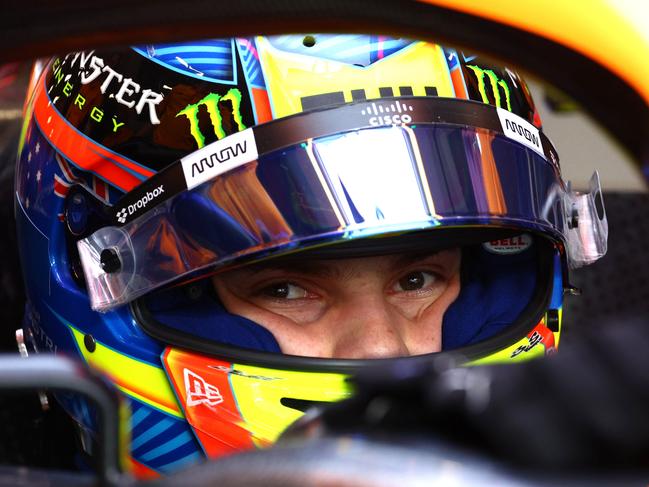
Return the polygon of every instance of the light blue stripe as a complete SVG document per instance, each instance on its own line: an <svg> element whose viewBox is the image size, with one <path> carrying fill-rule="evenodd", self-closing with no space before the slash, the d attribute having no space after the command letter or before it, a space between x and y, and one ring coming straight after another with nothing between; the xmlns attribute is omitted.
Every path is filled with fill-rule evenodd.
<svg viewBox="0 0 649 487"><path fill-rule="evenodd" d="M285 45L292 40L291 38L292 36L283 35L281 36L273 36L269 38L270 41L272 45L277 46Z"/></svg>
<svg viewBox="0 0 649 487"><path fill-rule="evenodd" d="M204 458L197 450L187 456L173 462L166 464L157 468L165 474L176 471L180 468L185 465L197 463Z"/></svg>
<svg viewBox="0 0 649 487"><path fill-rule="evenodd" d="M133 451L152 439L161 434L169 428L173 423L172 419L165 418L153 427L141 435L136 438L132 443L132 447L131 447Z"/></svg>
<svg viewBox="0 0 649 487"><path fill-rule="evenodd" d="M238 46L241 57L246 63L250 62L251 58L255 57L246 44L241 44Z"/></svg>
<svg viewBox="0 0 649 487"><path fill-rule="evenodd" d="M187 443L193 442L193 437L188 431L184 431L167 442L159 446L140 456L141 460L148 462L153 460L156 458L168 453L173 450L181 447Z"/></svg>
<svg viewBox="0 0 649 487"><path fill-rule="evenodd" d="M206 78L212 77L213 78L219 76L223 76L230 75L233 73L230 71L216 70L212 69L210 70L206 69L202 69L202 71L200 66L199 65L196 69L206 74Z"/></svg>
<svg viewBox="0 0 649 487"><path fill-rule="evenodd" d="M315 34L316 44L308 48L303 45L303 35L275 36L270 38L271 44L275 47L280 49L298 53L310 55L323 53L323 51L334 50L334 48L342 43L349 43L362 42L363 39L369 39L368 35L353 35L345 34L341 35L335 34ZM364 45L369 44L366 41Z"/></svg>
<svg viewBox="0 0 649 487"><path fill-rule="evenodd" d="M219 79L212 76L206 76L202 74L192 73L190 69L183 66L176 62L172 63L166 62L156 57L150 57L146 51L138 47L133 47L133 50L151 61L155 62L165 67L165 68L173 70L186 76L192 77L197 79L211 81L231 85L238 85L237 77L238 75L236 69L232 70L229 72L225 73L226 78ZM232 52L232 65L235 65L235 54L233 49ZM232 40L230 45L234 47L234 40Z"/></svg>
<svg viewBox="0 0 649 487"><path fill-rule="evenodd" d="M180 58L185 62L189 64L194 64L221 65L228 66L228 67L232 66L231 60L229 57L223 58L198 57L192 57L194 58L186 57Z"/></svg>
<svg viewBox="0 0 649 487"><path fill-rule="evenodd" d="M354 44L359 43L367 50L369 43L369 36L365 35L346 35L335 35L315 36L316 40L316 44L312 48L308 48L310 52L322 54L327 51L334 50L333 55L338 51L338 46L343 43L348 44Z"/></svg>
<svg viewBox="0 0 649 487"><path fill-rule="evenodd" d="M206 57L205 58L204 53L192 53L188 56L163 56L154 59L166 63L178 63L182 64L194 61L195 62L205 62L205 59L211 63L216 63L231 66L232 62L230 57L217 55Z"/></svg>
<svg viewBox="0 0 649 487"><path fill-rule="evenodd" d="M213 70L204 70L208 75L213 77L231 75L231 71L215 70L211 69Z"/></svg>
<svg viewBox="0 0 649 487"><path fill-rule="evenodd" d="M366 44L358 46L341 51L337 52L337 57L341 59L360 54L368 54L368 56L370 52L378 52L379 43L374 43L370 45L372 46ZM383 50L385 51L400 47L404 47L403 45L403 41L399 40L394 40L390 41L383 41Z"/></svg>
<svg viewBox="0 0 649 487"><path fill-rule="evenodd" d="M231 50L231 46L225 47L211 46L193 45L188 46L181 46L161 48L156 48L154 45L155 52L154 56L159 57L157 56L172 55L178 53L196 52L200 53L201 52L205 53L209 52L214 53L222 53L230 55Z"/></svg>
<svg viewBox="0 0 649 487"><path fill-rule="evenodd" d="M259 74L259 68L257 67L255 67L250 71L247 72L249 79L253 80L257 79L257 78Z"/></svg>
<svg viewBox="0 0 649 487"><path fill-rule="evenodd" d="M145 419L150 415L152 411L146 407L142 407L132 415L130 427L132 431L141 421Z"/></svg>

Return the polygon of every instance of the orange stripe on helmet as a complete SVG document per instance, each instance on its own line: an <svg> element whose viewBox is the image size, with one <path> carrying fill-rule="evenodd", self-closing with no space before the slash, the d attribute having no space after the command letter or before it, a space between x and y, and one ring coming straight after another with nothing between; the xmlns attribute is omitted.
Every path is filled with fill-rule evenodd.
<svg viewBox="0 0 649 487"><path fill-rule="evenodd" d="M66 121L51 104L44 88L44 83L39 83L36 92L34 106L34 115L45 137L69 160L85 171L91 171L112 184L123 190L128 191L141 183L143 179L153 176L154 172L138 165L108 150L84 136Z"/></svg>
<svg viewBox="0 0 649 487"><path fill-rule="evenodd" d="M187 420L194 429L207 455L213 458L254 448L248 425L242 418L230 384L229 375L233 364L212 358L171 348L167 348L161 357Z"/></svg>

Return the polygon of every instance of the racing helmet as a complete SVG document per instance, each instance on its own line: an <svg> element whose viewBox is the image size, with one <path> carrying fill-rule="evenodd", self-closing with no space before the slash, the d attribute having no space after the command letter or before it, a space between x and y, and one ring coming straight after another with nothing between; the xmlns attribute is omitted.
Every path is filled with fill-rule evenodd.
<svg viewBox="0 0 649 487"><path fill-rule="evenodd" d="M562 180L557 152L545 134L526 83L515 71L434 43L385 36L320 34L207 40L75 52L53 58L38 68L26 108L16 175L16 216L27 295L23 332L29 350L75 355L106 376L118 388L131 412L123 421L129 444L124 461L141 478L167 473L204 459L271 444L310 405L338 400L353 394L345 378L359 368L384 360L429 361L431 354L385 359L309 356L283 353L278 337L264 324L228 310L213 287L212 276L271 263L298 263L460 249L459 292L442 316L441 353L459 353L470 363L517 361L552 353L559 344L563 292L568 286L568 269L594 262L606 252L607 224L596 174L587 193L575 192ZM93 410L80 398L61 394L57 399L76 422L89 450L97 427Z"/></svg>

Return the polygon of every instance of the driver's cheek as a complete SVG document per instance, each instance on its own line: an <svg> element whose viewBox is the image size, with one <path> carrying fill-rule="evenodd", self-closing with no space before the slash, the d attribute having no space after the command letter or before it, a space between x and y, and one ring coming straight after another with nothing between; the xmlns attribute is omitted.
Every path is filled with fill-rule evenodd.
<svg viewBox="0 0 649 487"><path fill-rule="evenodd" d="M294 355L328 358L362 359L367 358L383 358L410 355L406 341L407 328L413 324L404 318L393 306L380 296L373 297L362 296L338 301L332 305L315 321L299 324L285 316L262 312L251 318L255 318L273 333L283 353Z"/></svg>
<svg viewBox="0 0 649 487"><path fill-rule="evenodd" d="M326 322L320 322L320 330L327 330L327 335L322 337L322 342L328 344L327 356L335 358L382 358L417 355L441 351L441 332L444 313L459 294L460 285L459 276L454 276L446 284L440 294L423 299L394 299L384 294L374 293L359 294L338 304L325 315Z"/></svg>
<svg viewBox="0 0 649 487"><path fill-rule="evenodd" d="M320 330L328 330L328 335L322 337L322 341L329 344L328 356L336 358L382 358L425 354L441 351L442 323L445 312L460 293L460 278L458 272L447 280L439 293L424 299L411 299L395 298L380 292L359 292L340 302L326 313L326 323L321 323Z"/></svg>
<svg viewBox="0 0 649 487"><path fill-rule="evenodd" d="M267 328L275 337L283 353L293 355L327 358L345 358L350 359L383 358L431 353L441 350L441 327L444 311L457 296L459 280L432 303L417 306L406 311L403 305L397 305L381 292L345 292L343 296L321 307L317 313L307 312L306 316L318 318L302 320L302 311L270 309L238 298L232 294L222 293L222 299L227 309L231 312L245 316Z"/></svg>
<svg viewBox="0 0 649 487"><path fill-rule="evenodd" d="M458 297L460 290L460 278L459 273L449 279L440 295L430 302L419 308L416 314L410 321L411 325L405 329L406 342L408 345L410 355L418 355L441 351L442 347L442 328L444 315L450 306Z"/></svg>

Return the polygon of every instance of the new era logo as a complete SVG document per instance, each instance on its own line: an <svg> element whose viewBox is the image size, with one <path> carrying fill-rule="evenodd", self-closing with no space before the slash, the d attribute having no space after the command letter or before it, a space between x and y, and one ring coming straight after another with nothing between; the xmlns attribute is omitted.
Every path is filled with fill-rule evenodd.
<svg viewBox="0 0 649 487"><path fill-rule="evenodd" d="M116 215L117 219L119 223L124 223L128 214L126 208L122 208Z"/></svg>
<svg viewBox="0 0 649 487"><path fill-rule="evenodd" d="M203 404L210 406L214 406L223 402L223 398L218 388L206 382L205 380L195 373L185 368L184 371L184 380L186 395L186 406L191 407Z"/></svg>

